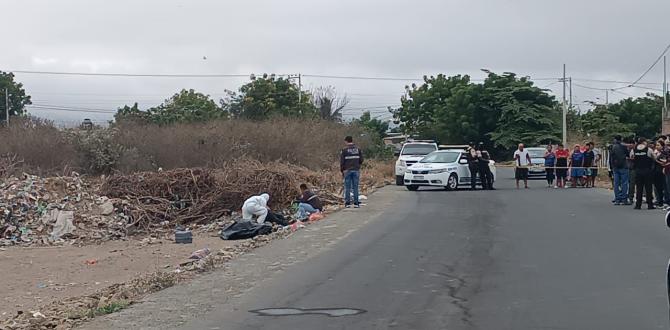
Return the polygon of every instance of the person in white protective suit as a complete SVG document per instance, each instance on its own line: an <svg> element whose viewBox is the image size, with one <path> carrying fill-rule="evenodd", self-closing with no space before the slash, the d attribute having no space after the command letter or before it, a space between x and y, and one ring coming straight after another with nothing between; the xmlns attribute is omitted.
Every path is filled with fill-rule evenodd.
<svg viewBox="0 0 670 330"><path fill-rule="evenodd" d="M265 193L258 196L253 196L247 199L244 203L242 209L242 213L243 219L249 221L253 220L254 215L258 217L256 221L260 224L264 223L269 211L267 204L269 200L270 196Z"/></svg>

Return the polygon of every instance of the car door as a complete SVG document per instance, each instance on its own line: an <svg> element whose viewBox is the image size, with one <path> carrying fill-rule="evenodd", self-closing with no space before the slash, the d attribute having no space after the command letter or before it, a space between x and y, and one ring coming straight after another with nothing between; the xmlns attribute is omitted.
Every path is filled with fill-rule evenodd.
<svg viewBox="0 0 670 330"><path fill-rule="evenodd" d="M457 172L459 180L459 184L463 184L471 182L470 181L470 171L469 171L467 155L465 153L461 153L459 157Z"/></svg>

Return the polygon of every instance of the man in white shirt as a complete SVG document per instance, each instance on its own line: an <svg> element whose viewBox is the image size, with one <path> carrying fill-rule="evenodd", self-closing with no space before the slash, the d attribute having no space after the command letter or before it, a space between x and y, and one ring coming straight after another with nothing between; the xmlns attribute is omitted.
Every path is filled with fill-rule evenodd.
<svg viewBox="0 0 670 330"><path fill-rule="evenodd" d="M526 151L522 143L518 145L518 150L516 150L514 154L514 158L516 166L515 170L516 186L519 190L519 181L524 179L524 184L526 189L528 189L528 174L529 168L528 168L531 164L531 158L527 150Z"/></svg>

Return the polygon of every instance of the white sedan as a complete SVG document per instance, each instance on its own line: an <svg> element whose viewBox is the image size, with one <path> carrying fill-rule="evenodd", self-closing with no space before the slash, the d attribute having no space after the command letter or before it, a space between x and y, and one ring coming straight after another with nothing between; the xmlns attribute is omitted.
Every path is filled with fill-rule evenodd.
<svg viewBox="0 0 670 330"><path fill-rule="evenodd" d="M415 191L421 186L429 186L442 187L448 190L454 190L461 186L470 186L471 179L467 161L467 156L464 150L440 150L429 154L417 163L409 167L406 171L404 177L404 184L408 190ZM495 182L496 173L495 162L491 160L489 165ZM478 175L477 184L482 185Z"/></svg>

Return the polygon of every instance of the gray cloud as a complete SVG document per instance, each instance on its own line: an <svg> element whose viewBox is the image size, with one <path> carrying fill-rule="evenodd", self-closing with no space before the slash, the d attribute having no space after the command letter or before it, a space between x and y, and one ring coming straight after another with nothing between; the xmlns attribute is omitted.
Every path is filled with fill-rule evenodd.
<svg viewBox="0 0 670 330"><path fill-rule="evenodd" d="M616 0L562 1L515 0L427 0L407 1L385 0L287 0L283 1L263 0L229 1L201 0L116 0L16 0L2 2L3 25L12 27L3 37L4 50L0 52L0 70L154 73L293 73L366 76L419 77L425 74L469 74L481 79L481 67L497 71L511 71L536 77L559 77L563 63L568 63L568 75L578 78L632 81L644 71L668 43L662 34L669 29L665 13L670 12L670 2L653 0L629 1ZM218 98L227 89L236 89L246 79L234 78L201 79L44 76L17 74L37 103L85 108L110 109L138 100L142 106L153 106L181 88L195 88ZM363 81L304 78L306 88L330 84L352 97L350 115L359 114L361 107L397 104L406 82L400 81ZM39 115L66 121L89 117L100 120L110 118L111 114L52 111L34 111ZM604 96L603 92L574 87L575 103ZM662 82L662 73L660 65L645 78L644 82ZM583 81L579 84L602 88L622 85ZM643 95L644 89L626 89L621 92L632 95ZM611 93L610 100L614 101L626 95ZM550 85L552 81L539 81L538 86ZM549 87L561 92L560 83Z"/></svg>

